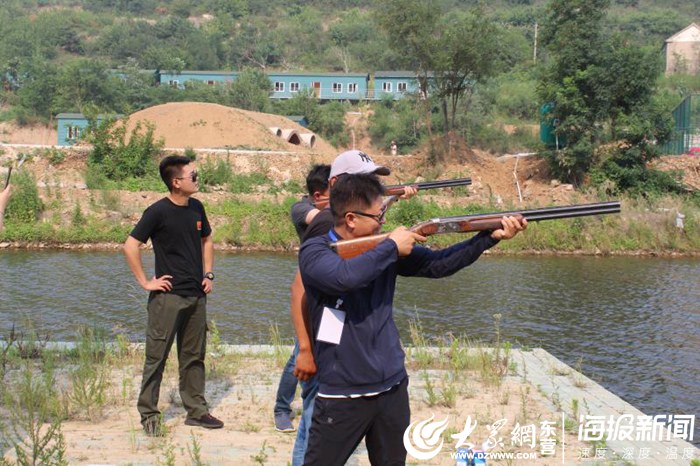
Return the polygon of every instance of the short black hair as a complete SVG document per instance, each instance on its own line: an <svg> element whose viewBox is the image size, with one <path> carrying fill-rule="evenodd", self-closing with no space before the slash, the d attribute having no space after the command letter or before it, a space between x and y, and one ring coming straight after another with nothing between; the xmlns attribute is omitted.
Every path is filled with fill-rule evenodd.
<svg viewBox="0 0 700 466"><path fill-rule="evenodd" d="M377 198L381 197L384 192L384 188L376 174L347 174L346 176L340 177L331 189L330 202L331 210L333 214L336 224L340 223L346 212L354 210L360 210L370 208Z"/></svg>
<svg viewBox="0 0 700 466"><path fill-rule="evenodd" d="M176 176L180 176L182 167L189 164L192 161L187 157L176 155L172 155L164 158L160 163L159 168L160 176L170 192L172 192L172 181Z"/></svg>
<svg viewBox="0 0 700 466"><path fill-rule="evenodd" d="M331 166L324 164L316 164L310 170L306 178L306 183L308 194L312 195L316 192L322 192L328 189Z"/></svg>

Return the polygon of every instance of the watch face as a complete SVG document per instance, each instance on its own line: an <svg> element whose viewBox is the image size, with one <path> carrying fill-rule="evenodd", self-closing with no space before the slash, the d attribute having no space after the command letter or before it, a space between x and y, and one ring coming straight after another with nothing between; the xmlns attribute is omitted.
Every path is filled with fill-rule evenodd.
<svg viewBox="0 0 700 466"><path fill-rule="evenodd" d="M205 274L205 278L212 280L213 280L215 276L214 275L212 272L209 272Z"/></svg>

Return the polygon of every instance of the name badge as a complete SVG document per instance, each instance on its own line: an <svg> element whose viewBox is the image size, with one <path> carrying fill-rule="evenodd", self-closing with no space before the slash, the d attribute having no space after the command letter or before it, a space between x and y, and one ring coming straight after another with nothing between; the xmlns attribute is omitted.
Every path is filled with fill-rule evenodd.
<svg viewBox="0 0 700 466"><path fill-rule="evenodd" d="M317 337L317 340L336 345L340 343L343 328L346 315L345 311L328 307L324 307L320 326Z"/></svg>

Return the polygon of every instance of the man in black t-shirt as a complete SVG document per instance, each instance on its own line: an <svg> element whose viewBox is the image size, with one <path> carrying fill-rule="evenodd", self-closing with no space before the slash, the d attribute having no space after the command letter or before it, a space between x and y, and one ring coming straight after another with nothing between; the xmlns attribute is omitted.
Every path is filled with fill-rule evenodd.
<svg viewBox="0 0 700 466"><path fill-rule="evenodd" d="M141 389L137 405L146 435L162 435L161 413L158 409L159 392L166 361L173 342L177 337L180 397L187 412L186 425L214 428L223 428L223 423L210 414L205 398L206 296L213 288L213 245L210 226L202 203L190 196L198 191L197 173L187 157L169 156L160 163L160 174L169 191L167 196L148 207L124 244L124 251L128 265L140 285L149 292L146 354ZM155 255L155 276L149 280L144 272L141 259L140 246L151 238Z"/></svg>
<svg viewBox="0 0 700 466"><path fill-rule="evenodd" d="M327 206L329 199L329 177L331 165L313 165L306 178L307 195L293 205L290 212L290 216L300 240L309 224L321 210ZM297 342L283 370L277 390L274 411L274 419L275 429L280 432L294 432L295 429L292 422L292 410L291 405L295 396L297 384L297 379L293 374L299 349ZM297 313L301 318L301 310L295 313L294 308L303 305L299 299L304 290L300 282L292 284L291 307L290 315L294 318ZM303 455L299 455L302 460Z"/></svg>

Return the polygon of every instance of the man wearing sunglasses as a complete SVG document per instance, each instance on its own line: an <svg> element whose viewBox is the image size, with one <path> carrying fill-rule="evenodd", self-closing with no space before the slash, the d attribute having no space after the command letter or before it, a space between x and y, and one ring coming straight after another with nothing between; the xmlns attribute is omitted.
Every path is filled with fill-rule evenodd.
<svg viewBox="0 0 700 466"><path fill-rule="evenodd" d="M299 256L299 263L312 322L317 368L318 387L304 466L343 466L364 437L371 465L392 466L405 464L406 452L402 439L410 420L408 392L408 377L404 364L404 354L393 315L393 300L397 276L440 278L453 274L477 260L483 252L504 239L510 239L527 226L526 221L520 222L514 217L503 217L501 229L479 233L469 239L439 251L413 246L426 238L403 227L393 230L387 239L371 250L352 259L344 260L329 247L332 242L363 237L379 233L384 222L385 206L382 201L383 188L377 177L371 174L358 174L341 177L331 190L331 210L336 224L323 236L310 239L302 244Z"/></svg>
<svg viewBox="0 0 700 466"><path fill-rule="evenodd" d="M223 427L223 422L210 414L205 397L206 297L212 290L214 277L212 231L202 203L191 196L198 191L197 171L189 159L181 156L168 156L159 165L160 174L169 191L167 196L148 207L124 244L126 260L138 283L149 292L145 358L142 383L137 405L145 433L150 436L163 435L161 416L158 406L160 387L165 366L173 341L177 342L180 396L187 412L186 425L215 429ZM140 247L151 238L155 257L155 276L149 280L143 269Z"/></svg>

